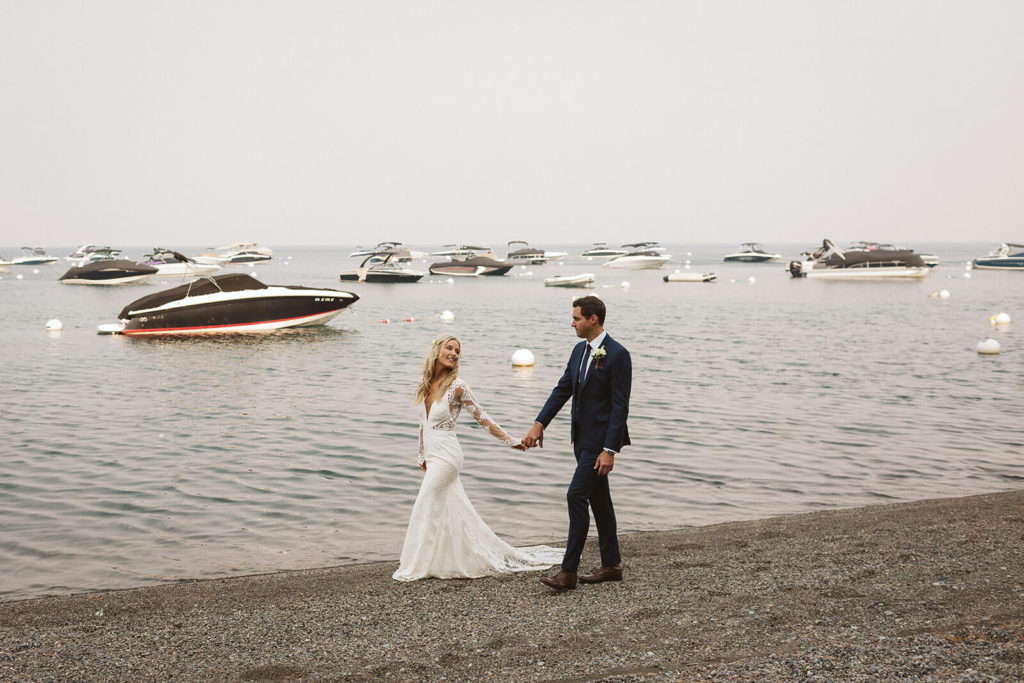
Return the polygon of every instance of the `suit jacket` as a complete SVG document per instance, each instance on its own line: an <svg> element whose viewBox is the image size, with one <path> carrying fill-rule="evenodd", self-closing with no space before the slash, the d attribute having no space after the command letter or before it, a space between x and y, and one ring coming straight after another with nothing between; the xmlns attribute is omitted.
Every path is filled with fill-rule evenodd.
<svg viewBox="0 0 1024 683"><path fill-rule="evenodd" d="M564 404L571 398L571 440L587 452L609 449L617 452L630 443L627 426L631 380L631 359L629 351L607 334L602 346L607 355L599 361L591 358L589 371L582 383L577 382L587 341L582 341L574 347L564 373L535 420L546 428Z"/></svg>

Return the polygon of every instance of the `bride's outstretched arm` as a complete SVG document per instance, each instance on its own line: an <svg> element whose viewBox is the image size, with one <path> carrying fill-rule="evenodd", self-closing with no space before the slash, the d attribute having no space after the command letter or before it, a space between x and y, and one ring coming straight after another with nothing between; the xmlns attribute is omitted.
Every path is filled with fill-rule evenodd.
<svg viewBox="0 0 1024 683"><path fill-rule="evenodd" d="M508 446L513 448L524 449L520 442L514 439L486 414L467 385L463 384L456 386L452 397L471 413L476 422L486 429L496 438L502 441Z"/></svg>

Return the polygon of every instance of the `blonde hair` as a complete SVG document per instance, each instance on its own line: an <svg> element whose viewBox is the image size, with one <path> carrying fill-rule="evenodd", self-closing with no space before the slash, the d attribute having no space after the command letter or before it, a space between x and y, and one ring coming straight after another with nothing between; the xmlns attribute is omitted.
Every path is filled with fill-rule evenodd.
<svg viewBox="0 0 1024 683"><path fill-rule="evenodd" d="M433 381L436 364L440 354L448 342L453 340L459 343L461 352L461 341L453 335L443 335L433 340L430 350L425 358L422 376L416 392L416 404L424 403ZM451 370L447 370L439 385L439 395L443 395L448 389L458 376L458 359L456 359L455 365Z"/></svg>

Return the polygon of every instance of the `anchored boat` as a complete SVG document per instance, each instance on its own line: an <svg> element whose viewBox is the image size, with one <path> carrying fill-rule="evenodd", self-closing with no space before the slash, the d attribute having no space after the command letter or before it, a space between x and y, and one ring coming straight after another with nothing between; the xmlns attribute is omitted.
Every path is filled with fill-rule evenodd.
<svg viewBox="0 0 1024 683"><path fill-rule="evenodd" d="M105 259L90 262L86 262L81 265L72 267L59 278L60 282L64 284L95 285L109 286L141 283L156 275L159 270L155 267L137 263L124 259L111 260Z"/></svg>
<svg viewBox="0 0 1024 683"><path fill-rule="evenodd" d="M176 335L267 331L286 328L324 325L360 298L356 294L344 291L289 285L267 285L244 273L232 273L201 278L190 283L142 297L124 307L118 317L124 325L122 333L128 335Z"/></svg>
<svg viewBox="0 0 1024 683"><path fill-rule="evenodd" d="M591 286L596 280L594 273L582 273L577 275L559 275L544 279L544 285L550 287L582 288Z"/></svg>
<svg viewBox="0 0 1024 683"><path fill-rule="evenodd" d="M878 249L866 251L842 251L826 238L819 249L805 255L805 260L790 262L788 270L794 278L802 277L828 279L924 278L931 270L919 255L910 250L890 250Z"/></svg>
<svg viewBox="0 0 1024 683"><path fill-rule="evenodd" d="M973 268L1003 270L1024 270L1024 244L1003 243L990 254L986 256L972 259Z"/></svg>

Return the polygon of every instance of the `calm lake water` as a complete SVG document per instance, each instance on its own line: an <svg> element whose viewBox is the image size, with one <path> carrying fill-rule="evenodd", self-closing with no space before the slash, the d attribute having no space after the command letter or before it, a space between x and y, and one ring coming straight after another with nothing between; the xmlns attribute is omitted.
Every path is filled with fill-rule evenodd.
<svg viewBox="0 0 1024 683"><path fill-rule="evenodd" d="M791 279L780 264L723 264L720 257L737 245L668 245L674 263L660 271L611 271L578 258L581 245L547 246L572 253L567 264L519 268L503 278L426 279L414 285L342 284L336 275L357 265L347 248L275 248L278 259L252 269L263 282L355 290L363 299L324 328L219 338L151 340L96 335L128 301L164 287L160 284L104 288L60 285L66 263L0 274L0 300L5 324L0 481L0 601L66 592L379 560L396 560L420 479L413 394L432 337L450 331L463 338L462 374L491 416L516 437L524 434L562 370L576 337L568 324L574 291L544 287L541 279L556 273L596 272L598 293L610 307L605 327L633 352L634 380L629 427L634 444L619 457L611 486L622 530L662 529L833 508L1004 490L1024 486L1024 273L977 271L965 279L963 262L992 250L988 244L912 245L944 262L919 282L827 282ZM566 408L548 430L545 449L517 455L464 419L458 429L467 456L463 480L476 508L497 532L514 543L562 542L567 524L563 493L573 467ZM687 258L693 270L717 272L713 284L665 283L660 279ZM513 369L509 358L520 345L536 354L534 369ZM989 335L1002 343L1001 356L979 356L974 346ZM1004 310L1013 324L993 330L988 318ZM43 328L51 317L63 320L64 332L50 335ZM809 245L770 245L790 258ZM443 309L456 313L453 324L436 319ZM928 297L945 288L950 298Z"/></svg>

